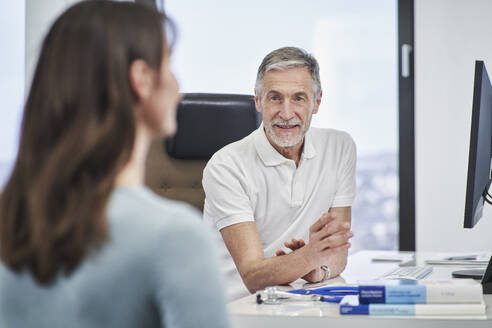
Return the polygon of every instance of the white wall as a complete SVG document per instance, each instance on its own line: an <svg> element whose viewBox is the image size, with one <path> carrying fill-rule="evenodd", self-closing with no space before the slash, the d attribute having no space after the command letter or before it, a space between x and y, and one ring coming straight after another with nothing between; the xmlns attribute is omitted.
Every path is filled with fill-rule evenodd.
<svg viewBox="0 0 492 328"><path fill-rule="evenodd" d="M415 55L416 87L415 118L416 146L416 211L417 251L457 251L492 250L492 206L486 205L484 216L474 229L463 230L463 220L470 131L474 68L475 59L484 60L489 73L492 75L492 0L415 0Z"/></svg>

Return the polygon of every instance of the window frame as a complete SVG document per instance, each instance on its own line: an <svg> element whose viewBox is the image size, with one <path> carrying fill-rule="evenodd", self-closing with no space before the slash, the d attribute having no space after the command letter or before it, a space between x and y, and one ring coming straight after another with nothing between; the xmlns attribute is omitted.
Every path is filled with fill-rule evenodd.
<svg viewBox="0 0 492 328"><path fill-rule="evenodd" d="M415 251L415 149L414 104L414 54L415 50L414 43L414 0L398 0L398 76L398 87L399 93L398 97L399 127L399 206L399 233L398 238L400 251ZM409 45L411 50L407 58L409 71L408 77L402 77L403 50L403 45Z"/></svg>

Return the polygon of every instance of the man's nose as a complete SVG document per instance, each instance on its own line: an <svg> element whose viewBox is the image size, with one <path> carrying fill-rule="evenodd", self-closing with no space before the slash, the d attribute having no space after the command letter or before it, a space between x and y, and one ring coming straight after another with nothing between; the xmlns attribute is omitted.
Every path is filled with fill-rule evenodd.
<svg viewBox="0 0 492 328"><path fill-rule="evenodd" d="M289 103L291 102L284 102L280 111L279 115L281 119L287 121L291 119L295 116L292 104Z"/></svg>

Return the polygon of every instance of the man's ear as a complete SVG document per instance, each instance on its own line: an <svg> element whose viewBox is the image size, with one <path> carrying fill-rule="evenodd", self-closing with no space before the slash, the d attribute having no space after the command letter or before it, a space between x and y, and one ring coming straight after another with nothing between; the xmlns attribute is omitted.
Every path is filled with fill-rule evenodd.
<svg viewBox="0 0 492 328"><path fill-rule="evenodd" d="M256 92L256 90L255 88L254 95L255 93L254 99L256 107L256 110L261 113L260 105L260 101L259 97Z"/></svg>
<svg viewBox="0 0 492 328"><path fill-rule="evenodd" d="M149 97L151 93L153 85L153 72L144 60L138 59L131 63L129 71L129 79L131 87L133 91L136 95L138 100L140 101Z"/></svg>
<svg viewBox="0 0 492 328"><path fill-rule="evenodd" d="M316 114L317 113L321 102L322 94L322 90L320 90L318 95L317 96L315 100L315 104L313 112L313 114Z"/></svg>

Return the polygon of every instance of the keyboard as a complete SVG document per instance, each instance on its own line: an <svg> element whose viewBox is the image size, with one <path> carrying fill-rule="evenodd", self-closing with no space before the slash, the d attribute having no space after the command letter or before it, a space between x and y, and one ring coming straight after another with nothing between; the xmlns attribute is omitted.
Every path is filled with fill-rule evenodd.
<svg viewBox="0 0 492 328"><path fill-rule="evenodd" d="M432 266L409 266L407 267L399 267L383 275L378 279L388 280L392 279L401 280L419 280L429 275L432 271Z"/></svg>

